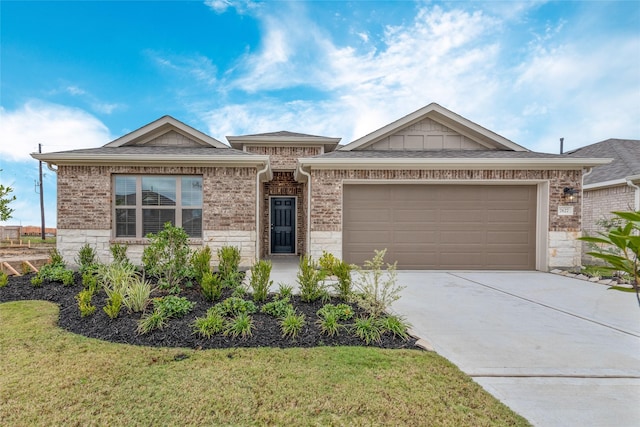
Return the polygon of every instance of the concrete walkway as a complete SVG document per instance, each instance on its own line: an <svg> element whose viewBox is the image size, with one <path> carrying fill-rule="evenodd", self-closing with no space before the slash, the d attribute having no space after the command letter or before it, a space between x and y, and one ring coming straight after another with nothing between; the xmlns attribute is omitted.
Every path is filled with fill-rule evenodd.
<svg viewBox="0 0 640 427"><path fill-rule="evenodd" d="M640 390L640 310L633 294L610 290L606 286L542 272L466 272L399 271L398 281L407 287L393 307L394 311L407 317L417 335L427 340L438 353L451 361L497 398L537 426L640 426L640 406L636 403ZM272 279L275 287L281 282L296 286L297 257L273 258Z"/></svg>

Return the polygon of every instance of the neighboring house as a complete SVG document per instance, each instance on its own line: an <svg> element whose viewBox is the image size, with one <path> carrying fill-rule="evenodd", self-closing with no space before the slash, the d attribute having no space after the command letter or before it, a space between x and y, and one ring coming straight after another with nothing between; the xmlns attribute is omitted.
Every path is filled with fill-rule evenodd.
<svg viewBox="0 0 640 427"><path fill-rule="evenodd" d="M611 163L593 168L591 173L585 174L583 185L583 232L587 235L594 235L600 231L604 231L603 227L598 225L598 221L610 219L612 216L611 211L640 211L640 140L616 139L609 139L571 151L565 154L575 156L599 158L614 158ZM588 262L593 261L587 256L583 256L583 261ZM587 244L582 251L586 254Z"/></svg>
<svg viewBox="0 0 640 427"><path fill-rule="evenodd" d="M349 262L358 263L372 257L374 249L388 248L386 259L405 269L502 269L547 270L553 267L572 267L580 264L581 206L569 202L565 188L580 193L584 168L605 164L610 160L535 153L436 104L431 104L344 146L337 145L341 139L286 132L226 137L232 148L166 115L151 123L100 148L31 155L58 169L58 248L70 264L84 243L95 246L102 261L110 259L109 245L114 242L128 243L130 258L139 262L146 241L145 234L159 230L166 220L187 229L193 247L210 246L214 252L223 245L236 245L241 251L243 267L250 266L256 258L290 254L309 254L318 257L324 249Z"/></svg>

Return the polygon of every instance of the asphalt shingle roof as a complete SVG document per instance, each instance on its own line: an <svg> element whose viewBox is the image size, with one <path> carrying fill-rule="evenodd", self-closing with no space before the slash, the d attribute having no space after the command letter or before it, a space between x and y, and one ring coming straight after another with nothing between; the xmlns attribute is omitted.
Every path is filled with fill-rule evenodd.
<svg viewBox="0 0 640 427"><path fill-rule="evenodd" d="M227 156L231 155L238 156L242 155L253 156L254 154L231 148L199 147L156 146L122 146L120 147L104 147L85 149L79 149L60 152L66 154L79 154L94 155L98 156L103 155L120 155L124 157L131 155L156 155L160 154L169 156L192 155L217 156ZM56 154L54 153L45 153L48 154Z"/></svg>
<svg viewBox="0 0 640 427"><path fill-rule="evenodd" d="M577 149L566 153L566 155L578 157L607 158L614 158L613 162L607 165L596 166L593 170L593 172L585 177L585 184L593 184L620 179L630 176L636 175L640 175L640 140L616 139L610 139Z"/></svg>

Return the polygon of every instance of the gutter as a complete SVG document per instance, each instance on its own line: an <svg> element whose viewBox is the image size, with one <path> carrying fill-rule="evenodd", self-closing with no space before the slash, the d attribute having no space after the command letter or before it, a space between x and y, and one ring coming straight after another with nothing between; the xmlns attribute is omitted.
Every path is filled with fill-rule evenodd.
<svg viewBox="0 0 640 427"><path fill-rule="evenodd" d="M154 154L140 155L130 155L125 157L121 154L111 154L98 157L94 155L80 154L52 155L47 153L43 154L36 153L32 153L31 156L36 159L54 165L71 165L84 166L107 165L126 165L137 166L141 165L150 166L183 165L196 166L218 166L222 165L237 166L260 166L269 162L268 156L250 155L227 155L223 156L179 155Z"/></svg>
<svg viewBox="0 0 640 427"><path fill-rule="evenodd" d="M634 176L629 176L625 178L627 185L635 189L634 209L636 212L640 211L640 186L637 185L633 183L633 181L640 180L640 175L632 175Z"/></svg>
<svg viewBox="0 0 640 427"><path fill-rule="evenodd" d="M308 178L307 183L307 224L306 247L306 253L310 255L310 243L311 221L311 177L310 173L303 170L301 164L299 164L297 171Z"/></svg>
<svg viewBox="0 0 640 427"><path fill-rule="evenodd" d="M268 171L270 167L270 163L267 161L263 169L258 171L256 175L256 216L255 220L256 224L256 239L255 248L256 250L254 262L260 259L260 238L261 240L260 231L260 176Z"/></svg>

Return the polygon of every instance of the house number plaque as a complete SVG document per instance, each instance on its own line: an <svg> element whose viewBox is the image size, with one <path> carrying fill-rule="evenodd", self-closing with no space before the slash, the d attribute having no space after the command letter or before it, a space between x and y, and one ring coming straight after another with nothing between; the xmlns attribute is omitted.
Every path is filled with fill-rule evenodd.
<svg viewBox="0 0 640 427"><path fill-rule="evenodd" d="M558 215L561 216L569 216L574 215L574 207L572 206L558 206Z"/></svg>

